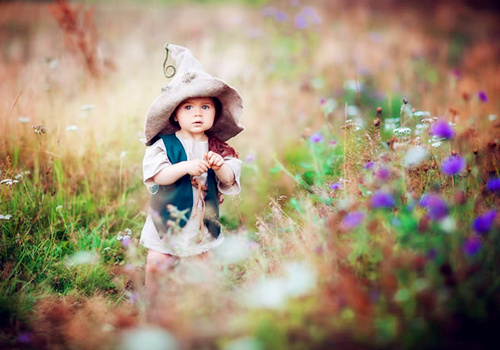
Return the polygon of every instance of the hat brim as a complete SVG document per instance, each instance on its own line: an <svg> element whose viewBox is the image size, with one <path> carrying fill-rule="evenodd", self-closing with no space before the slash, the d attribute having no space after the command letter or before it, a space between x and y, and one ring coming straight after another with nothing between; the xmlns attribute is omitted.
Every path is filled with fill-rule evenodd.
<svg viewBox="0 0 500 350"><path fill-rule="evenodd" d="M150 146L157 135L170 134L178 130L177 126L171 123L170 117L180 103L189 98L202 97L213 97L218 98L222 106L219 116L210 130L206 132L208 136L215 136L224 141L228 140L240 133L244 128L239 121L243 111L242 99L239 93L233 88L221 80L213 77L199 77L188 83L179 85L174 88L167 88L165 92L158 96L153 102L147 113L145 127L146 141L146 145Z"/></svg>

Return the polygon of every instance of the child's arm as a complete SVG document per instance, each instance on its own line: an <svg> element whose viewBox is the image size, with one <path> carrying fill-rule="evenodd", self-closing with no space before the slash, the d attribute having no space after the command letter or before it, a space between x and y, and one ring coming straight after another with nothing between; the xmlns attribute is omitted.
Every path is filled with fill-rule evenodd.
<svg viewBox="0 0 500 350"><path fill-rule="evenodd" d="M159 185L169 185L175 183L178 179L187 174L191 175L198 176L207 171L210 166L208 161L200 159L194 159L189 161L185 161L170 165L164 168L153 177L154 182Z"/></svg>
<svg viewBox="0 0 500 350"><path fill-rule="evenodd" d="M235 181L235 175L233 171L225 162L223 157L215 152L209 151L205 156L206 159L211 168L215 171L216 176L223 185L229 187L233 185Z"/></svg>

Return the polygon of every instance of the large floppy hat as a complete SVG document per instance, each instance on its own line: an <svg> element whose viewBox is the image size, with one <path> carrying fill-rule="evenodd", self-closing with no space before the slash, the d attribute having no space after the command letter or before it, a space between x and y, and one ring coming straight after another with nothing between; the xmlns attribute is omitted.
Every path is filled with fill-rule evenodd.
<svg viewBox="0 0 500 350"><path fill-rule="evenodd" d="M222 80L214 77L203 71L200 63L194 58L189 50L179 45L165 44L166 55L164 66L164 72L167 78L172 78L170 82L162 88L162 93L155 99L150 107L146 117L145 127L146 145L151 145L158 135L169 134L173 133L180 128L172 123L170 117L181 102L189 98L200 97L213 97L218 99L222 106L218 116L211 129L206 132L208 136L215 136L225 142L245 129L239 121L243 111L242 98L237 91ZM169 57L176 63L167 66Z"/></svg>

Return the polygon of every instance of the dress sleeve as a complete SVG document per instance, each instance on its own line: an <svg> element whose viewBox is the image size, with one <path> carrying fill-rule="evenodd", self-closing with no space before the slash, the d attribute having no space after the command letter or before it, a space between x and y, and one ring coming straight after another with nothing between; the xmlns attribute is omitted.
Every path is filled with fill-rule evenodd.
<svg viewBox="0 0 500 350"><path fill-rule="evenodd" d="M217 178L217 182L218 190L223 194L228 195L232 195L240 193L241 188L240 183L240 179L242 163L240 159L232 157L225 157L224 159L225 163L230 167L233 172L235 176L235 183L230 186L225 186L219 182Z"/></svg>
<svg viewBox="0 0 500 350"><path fill-rule="evenodd" d="M155 184L152 178L161 171L164 167L171 165L171 163L168 158L164 144L162 139L160 139L151 146L147 147L143 160L143 182L147 187L150 193L154 193L158 190L155 188L156 182Z"/></svg>

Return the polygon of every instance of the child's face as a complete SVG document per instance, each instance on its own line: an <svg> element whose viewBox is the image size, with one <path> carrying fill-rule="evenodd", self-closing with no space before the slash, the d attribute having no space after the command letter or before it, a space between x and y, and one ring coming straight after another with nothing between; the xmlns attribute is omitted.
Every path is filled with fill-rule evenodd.
<svg viewBox="0 0 500 350"><path fill-rule="evenodd" d="M200 135L211 128L214 122L216 111L215 105L211 97L199 97L197 98L191 98L184 101L178 106L174 118L174 120L178 122L181 130L186 136L195 137Z"/></svg>

